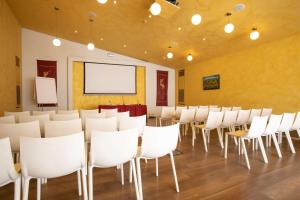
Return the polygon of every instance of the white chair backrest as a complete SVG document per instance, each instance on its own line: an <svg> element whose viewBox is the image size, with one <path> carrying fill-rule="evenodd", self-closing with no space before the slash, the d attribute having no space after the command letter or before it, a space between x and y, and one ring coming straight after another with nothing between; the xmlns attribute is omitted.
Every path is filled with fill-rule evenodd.
<svg viewBox="0 0 300 200"><path fill-rule="evenodd" d="M205 128L210 129L215 129L221 126L224 114L224 112L212 112L210 111L208 115L208 118L206 123Z"/></svg>
<svg viewBox="0 0 300 200"><path fill-rule="evenodd" d="M300 129L300 112L298 112L292 127L292 130L295 130Z"/></svg>
<svg viewBox="0 0 300 200"><path fill-rule="evenodd" d="M2 138L4 139L0 139L0 164L1 168L0 173L0 187L9 183L16 179L18 175L16 173L13 161L11 149L10 142L9 138Z"/></svg>
<svg viewBox="0 0 300 200"><path fill-rule="evenodd" d="M249 118L248 123L251 123L255 115L256 116L261 116L261 109L251 109Z"/></svg>
<svg viewBox="0 0 300 200"><path fill-rule="evenodd" d="M236 125L242 125L246 124L249 120L250 114L251 111L249 110L240 110L239 109L237 118L236 123Z"/></svg>
<svg viewBox="0 0 300 200"><path fill-rule="evenodd" d="M117 119L116 117L112 117L110 118L99 118L95 119L89 118L86 119L85 130L85 137L86 141L90 141L91 133L93 131L113 132L117 131Z"/></svg>
<svg viewBox="0 0 300 200"><path fill-rule="evenodd" d="M209 105L209 108L218 108L218 105Z"/></svg>
<svg viewBox="0 0 300 200"><path fill-rule="evenodd" d="M225 111L224 116L224 118L222 122L222 126L227 127L229 127L235 124L237 119L238 111Z"/></svg>
<svg viewBox="0 0 300 200"><path fill-rule="evenodd" d="M207 119L209 111L208 108L200 108L196 110L195 119L196 122L205 122Z"/></svg>
<svg viewBox="0 0 300 200"><path fill-rule="evenodd" d="M78 113L78 110L59 110L58 109L57 114L71 114Z"/></svg>
<svg viewBox="0 0 300 200"><path fill-rule="evenodd" d="M210 107L209 110L209 112L220 112L221 110L221 108L215 107Z"/></svg>
<svg viewBox="0 0 300 200"><path fill-rule="evenodd" d="M44 131L45 129L44 127L46 122L50 121L50 117L49 114L45 114L43 115L39 115L25 116L21 116L19 117L19 121L20 123L24 122L39 121L39 124L42 136L44 135Z"/></svg>
<svg viewBox="0 0 300 200"><path fill-rule="evenodd" d="M117 126L120 127L120 122L121 118L126 117L126 118L130 117L130 112L128 111L124 112L118 112L116 116L117 118Z"/></svg>
<svg viewBox="0 0 300 200"><path fill-rule="evenodd" d="M242 109L240 106L233 106L232 109L232 111L236 111L237 110L238 111Z"/></svg>
<svg viewBox="0 0 300 200"><path fill-rule="evenodd" d="M58 121L50 121L45 123L45 137L56 137L68 135L81 132L82 130L82 126L81 119L74 119L76 120Z"/></svg>
<svg viewBox="0 0 300 200"><path fill-rule="evenodd" d="M10 124L14 124L15 122L15 116L11 115L12 116L6 116L0 117L0 123L1 123L8 124L6 123Z"/></svg>
<svg viewBox="0 0 300 200"><path fill-rule="evenodd" d="M120 118L119 125L119 129L120 131L124 130L133 129L137 129L139 135L143 135L142 134L144 130L145 125L146 127L146 115L142 115L144 116L130 117L124 117Z"/></svg>
<svg viewBox="0 0 300 200"><path fill-rule="evenodd" d="M89 110L82 109L79 111L81 119L83 115L88 114L98 114L99 112L99 110L97 109L93 109Z"/></svg>
<svg viewBox="0 0 300 200"><path fill-rule="evenodd" d="M150 106L147 105L147 111L149 118L150 116L153 117L158 117L160 116L162 111L162 107L160 106L152 106L148 105Z"/></svg>
<svg viewBox="0 0 300 200"><path fill-rule="evenodd" d="M83 113L81 114L82 126L84 130L85 128L85 122L87 118L95 118L93 119L98 118L106 118L106 113Z"/></svg>
<svg viewBox="0 0 300 200"><path fill-rule="evenodd" d="M47 111L32 111L32 115L35 115L33 116L38 115L42 115L49 114L50 115L50 119L52 120L52 116L56 114L56 111L54 110L49 110Z"/></svg>
<svg viewBox="0 0 300 200"><path fill-rule="evenodd" d="M197 110L198 108L198 106L188 106L188 109L192 109Z"/></svg>
<svg viewBox="0 0 300 200"><path fill-rule="evenodd" d="M90 164L93 166L104 167L112 167L121 164L125 163L133 159L136 155L138 144L138 131L135 129L131 129L122 131L114 132L106 132L92 131L91 136L90 159Z"/></svg>
<svg viewBox="0 0 300 200"><path fill-rule="evenodd" d="M269 117L272 113L272 108L263 108L261 114L261 116L268 116Z"/></svg>
<svg viewBox="0 0 300 200"><path fill-rule="evenodd" d="M16 123L17 122L19 122L19 117L22 116L30 116L30 111L24 111L22 112L4 112L4 116L15 116Z"/></svg>
<svg viewBox="0 0 300 200"><path fill-rule="evenodd" d="M34 138L22 137L20 143L21 161L21 165L22 175L39 178L53 178L63 176L82 169L85 165L84 135L82 131L79 133L61 137L47 138Z"/></svg>
<svg viewBox="0 0 300 200"><path fill-rule="evenodd" d="M156 158L161 157L168 154L176 149L178 140L179 132L179 124L175 124L175 125L160 127L153 127L145 126L142 138L141 153L141 157L152 158Z"/></svg>
<svg viewBox="0 0 300 200"><path fill-rule="evenodd" d="M295 116L297 114L293 113L284 113L283 116L280 126L278 131L283 132L290 131L294 122Z"/></svg>
<svg viewBox="0 0 300 200"><path fill-rule="evenodd" d="M270 135L276 133L278 130L280 126L282 118L282 115L271 115L265 131L266 136L267 135Z"/></svg>
<svg viewBox="0 0 300 200"><path fill-rule="evenodd" d="M70 113L68 114L56 114L52 116L52 120L55 121L63 121L70 120L79 119L79 113Z"/></svg>
<svg viewBox="0 0 300 200"><path fill-rule="evenodd" d="M181 115L183 109L187 109L187 106L176 106L175 115L175 117L179 119Z"/></svg>
<svg viewBox="0 0 300 200"><path fill-rule="evenodd" d="M19 152L20 144L20 138L21 136L28 137L33 137L40 138L41 136L40 130L39 121L34 121L32 122L21 123L15 124L0 124L0 138L2 138L9 137L13 153L14 152Z"/></svg>
<svg viewBox="0 0 300 200"><path fill-rule="evenodd" d="M189 123L194 122L195 116L195 109L183 109L181 113L179 121L181 122L179 123Z"/></svg>
<svg viewBox="0 0 300 200"><path fill-rule="evenodd" d="M101 108L101 113L105 113L107 118L116 117L118 112L118 109L117 108L111 109L105 109Z"/></svg>
<svg viewBox="0 0 300 200"><path fill-rule="evenodd" d="M261 135L265 132L267 123L268 121L268 117L266 116L261 117L259 116L254 116L252 120L252 122L249 130L247 136L249 138L255 138Z"/></svg>
<svg viewBox="0 0 300 200"><path fill-rule="evenodd" d="M175 107L168 107L164 106L166 107L162 107L161 118L171 118L175 117Z"/></svg>
<svg viewBox="0 0 300 200"><path fill-rule="evenodd" d="M222 106L221 111L231 111L232 109L232 107L223 107Z"/></svg>
<svg viewBox="0 0 300 200"><path fill-rule="evenodd" d="M199 105L198 108L201 109L209 109L209 106L203 106Z"/></svg>

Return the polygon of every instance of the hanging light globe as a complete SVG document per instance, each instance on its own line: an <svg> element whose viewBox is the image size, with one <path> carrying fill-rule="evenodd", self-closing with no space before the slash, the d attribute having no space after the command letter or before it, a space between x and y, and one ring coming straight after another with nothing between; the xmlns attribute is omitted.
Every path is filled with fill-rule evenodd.
<svg viewBox="0 0 300 200"><path fill-rule="evenodd" d="M192 24L195 25L199 25L201 23L202 17L198 14L194 14L191 19Z"/></svg>
<svg viewBox="0 0 300 200"><path fill-rule="evenodd" d="M151 5L150 10L151 14L155 16L159 15L161 12L161 7L159 3L155 2Z"/></svg>
<svg viewBox="0 0 300 200"><path fill-rule="evenodd" d="M190 63L193 59L193 58L192 54L188 54L187 59Z"/></svg>
<svg viewBox="0 0 300 200"><path fill-rule="evenodd" d="M224 30L226 33L230 33L234 31L234 25L231 23L229 23L225 25Z"/></svg>
<svg viewBox="0 0 300 200"><path fill-rule="evenodd" d="M106 0L97 0L97 2L101 4L104 4L108 1Z"/></svg>
<svg viewBox="0 0 300 200"><path fill-rule="evenodd" d="M52 42L54 46L61 46L61 42L60 39L56 38L55 39L54 38Z"/></svg>
<svg viewBox="0 0 300 200"><path fill-rule="evenodd" d="M95 46L93 43L88 43L87 47L89 51L90 49L90 51L94 50Z"/></svg>
<svg viewBox="0 0 300 200"><path fill-rule="evenodd" d="M260 34L257 30L253 30L250 34L250 39L253 40L257 40L259 38Z"/></svg>
<svg viewBox="0 0 300 200"><path fill-rule="evenodd" d="M173 53L172 52L168 52L167 54L167 58L170 59L174 58L173 57Z"/></svg>

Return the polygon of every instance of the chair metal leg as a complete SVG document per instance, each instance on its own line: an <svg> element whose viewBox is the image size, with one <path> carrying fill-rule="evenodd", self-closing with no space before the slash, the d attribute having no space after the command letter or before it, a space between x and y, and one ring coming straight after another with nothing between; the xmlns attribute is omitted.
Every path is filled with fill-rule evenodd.
<svg viewBox="0 0 300 200"><path fill-rule="evenodd" d="M205 151L206 152L208 152L206 138L206 134L204 129L202 127L201 131L202 131L203 140Z"/></svg>
<svg viewBox="0 0 300 200"><path fill-rule="evenodd" d="M283 157L282 156L279 146L277 139L275 134L273 134L271 135L273 140L274 144L275 147L279 158Z"/></svg>
<svg viewBox="0 0 300 200"><path fill-rule="evenodd" d="M228 143L228 134L225 133L225 149L224 158L227 159Z"/></svg>
<svg viewBox="0 0 300 200"><path fill-rule="evenodd" d="M158 172L159 174L158 169L158 158L155 159L156 169L156 175L158 178Z"/></svg>
<svg viewBox="0 0 300 200"><path fill-rule="evenodd" d="M87 184L86 181L86 173L87 173L85 169L83 169L81 170L82 184L83 194L83 198L84 200L88 200Z"/></svg>
<svg viewBox="0 0 300 200"><path fill-rule="evenodd" d="M222 149L224 149L223 138L222 137L220 128L217 128L218 135L219 139L219 143L220 143Z"/></svg>
<svg viewBox="0 0 300 200"><path fill-rule="evenodd" d="M121 173L121 184L124 185L124 171L123 164L121 164L121 169L120 167Z"/></svg>
<svg viewBox="0 0 300 200"><path fill-rule="evenodd" d="M265 150L263 142L261 137L260 135L257 139L260 147L263 158L265 163L268 163L268 161Z"/></svg>
<svg viewBox="0 0 300 200"><path fill-rule="evenodd" d="M21 177L19 177L15 180L14 185L14 200L20 200L21 196Z"/></svg>
<svg viewBox="0 0 300 200"><path fill-rule="evenodd" d="M88 183L89 193L89 200L93 200L93 168L94 167L90 166L88 168L88 177L89 185Z"/></svg>
<svg viewBox="0 0 300 200"><path fill-rule="evenodd" d="M130 162L129 175L129 183L132 183L132 174L133 170L132 166L132 162Z"/></svg>
<svg viewBox="0 0 300 200"><path fill-rule="evenodd" d="M241 140L243 151L245 158L248 169L250 170L250 165L248 157L246 148L245 143L243 138L241 138Z"/></svg>
<svg viewBox="0 0 300 200"><path fill-rule="evenodd" d="M79 169L77 172L77 176L78 190L78 195L81 196L82 196L82 191L81 178L81 174Z"/></svg>
<svg viewBox="0 0 300 200"><path fill-rule="evenodd" d="M37 200L40 200L41 198L41 178L38 178L37 181Z"/></svg>
<svg viewBox="0 0 300 200"><path fill-rule="evenodd" d="M290 136L290 135L289 131L286 131L285 134L289 144L291 151L293 154L296 153L295 150L292 140Z"/></svg>
<svg viewBox="0 0 300 200"><path fill-rule="evenodd" d="M139 196L140 193L139 192L138 186L137 175L135 163L134 159L133 158L130 162L130 164L132 167L133 176L134 182L135 187L136 195L137 200L139 200L140 197Z"/></svg>
<svg viewBox="0 0 300 200"><path fill-rule="evenodd" d="M141 173L140 158L136 158L137 170L138 183L139 189L139 194L140 198L138 199L143 200L142 182Z"/></svg>
<svg viewBox="0 0 300 200"><path fill-rule="evenodd" d="M196 138L196 134L195 127L196 126L192 125L192 146L194 147L195 140Z"/></svg>
<svg viewBox="0 0 300 200"><path fill-rule="evenodd" d="M170 155L172 167L174 179L176 187L176 191L179 192L179 189L177 177L175 165L173 154L174 153L170 152Z"/></svg>
<svg viewBox="0 0 300 200"><path fill-rule="evenodd" d="M23 200L28 200L29 190L30 179L28 178L23 178L24 181L23 186L24 184L23 191Z"/></svg>

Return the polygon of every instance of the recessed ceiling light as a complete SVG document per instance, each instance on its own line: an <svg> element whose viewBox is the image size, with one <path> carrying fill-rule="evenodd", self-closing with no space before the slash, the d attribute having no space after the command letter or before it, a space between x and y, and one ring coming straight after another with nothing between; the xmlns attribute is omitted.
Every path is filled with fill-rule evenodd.
<svg viewBox="0 0 300 200"><path fill-rule="evenodd" d="M101 4L104 4L108 1L106 0L97 0L97 2Z"/></svg>
<svg viewBox="0 0 300 200"><path fill-rule="evenodd" d="M112 3L117 4L117 1L116 0Z"/></svg>
<svg viewBox="0 0 300 200"><path fill-rule="evenodd" d="M101 36L100 40L103 41L104 40Z"/></svg>
<svg viewBox="0 0 300 200"><path fill-rule="evenodd" d="M145 23L149 22L145 19L144 22Z"/></svg>
<svg viewBox="0 0 300 200"><path fill-rule="evenodd" d="M199 25L201 23L202 17L198 14L194 14L191 19L192 24L195 25Z"/></svg>
<svg viewBox="0 0 300 200"><path fill-rule="evenodd" d="M74 30L74 33L78 33L78 30Z"/></svg>
<svg viewBox="0 0 300 200"><path fill-rule="evenodd" d="M122 46L125 48L128 46L125 44Z"/></svg>
<svg viewBox="0 0 300 200"><path fill-rule="evenodd" d="M148 53L146 49L144 52L146 55Z"/></svg>
<svg viewBox="0 0 300 200"><path fill-rule="evenodd" d="M178 27L178 31L181 31L183 29L180 27Z"/></svg>
<svg viewBox="0 0 300 200"><path fill-rule="evenodd" d="M152 15L150 13L148 17L151 18L152 18Z"/></svg>
<svg viewBox="0 0 300 200"><path fill-rule="evenodd" d="M246 7L246 5L242 3L237 3L239 4L236 4L234 8L235 10L235 11L239 12L243 11Z"/></svg>
<svg viewBox="0 0 300 200"><path fill-rule="evenodd" d="M203 41L207 40L205 39L207 38L202 38Z"/></svg>

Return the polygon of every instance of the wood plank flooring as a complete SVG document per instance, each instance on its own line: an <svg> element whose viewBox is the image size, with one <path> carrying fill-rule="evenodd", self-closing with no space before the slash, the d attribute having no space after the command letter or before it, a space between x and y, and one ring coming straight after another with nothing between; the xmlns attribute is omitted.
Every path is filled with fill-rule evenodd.
<svg viewBox="0 0 300 200"><path fill-rule="evenodd" d="M237 199L269 200L273 199L284 200L300 199L300 141L293 141L297 153L293 155L289 150L286 139L283 138L282 150L283 158L278 159L274 146L267 150L269 164L264 163L261 156L260 151L252 151L252 145L248 144L248 152L251 168L250 172L247 168L245 161L242 155L238 156L236 147L231 139L229 143L228 160L223 159L224 152L219 145L216 135L213 131L211 141L209 145L209 152L205 153L201 136L198 135L194 148L192 148L191 141L191 133L189 132L188 136L182 136L182 142L177 146L184 154L175 156L175 160L180 190L179 194L176 192L171 169L171 165L169 157L159 158L159 177L155 177L155 164L154 160L149 160L147 165L142 160L142 173L144 200L161 199L190 200L207 199L211 200L228 199L239 200ZM128 183L128 164L125 167L125 184L122 188L120 181L120 172L115 168L94 170L94 200L103 200L116 199L120 200L135 199L134 183ZM77 196L77 173L60 178L48 180L47 184L42 186L42 199L53 200L78 200L83 198ZM13 185L10 184L0 188L0 200L6 200L13 199ZM36 181L32 180L30 186L30 199L36 199Z"/></svg>

